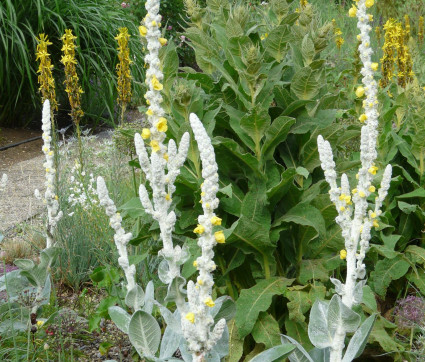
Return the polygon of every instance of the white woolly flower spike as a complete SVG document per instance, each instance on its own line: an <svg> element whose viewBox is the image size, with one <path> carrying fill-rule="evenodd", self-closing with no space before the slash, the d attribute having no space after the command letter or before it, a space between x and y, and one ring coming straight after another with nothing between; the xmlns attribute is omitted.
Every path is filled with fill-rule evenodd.
<svg viewBox="0 0 425 362"><path fill-rule="evenodd" d="M49 100L45 100L43 105L42 116L42 138L44 142L42 149L46 159L45 163L43 165L45 168L45 176L46 180L45 183L46 189L44 197L44 201L46 205L48 214L47 227L46 248L50 248L54 243L53 236L58 222L61 218L63 214L59 209L58 197L55 192L55 175L56 171L54 168L54 153L51 149L51 113Z"/></svg>
<svg viewBox="0 0 425 362"><path fill-rule="evenodd" d="M369 204L367 198L376 191L372 183L378 169L375 165L377 155L376 146L378 119L377 83L374 79L371 58L373 52L370 46L370 38L369 34L372 28L369 24L369 17L366 12L367 8L365 0L359 0L357 4L358 8L357 12L358 24L361 34L361 43L359 47L360 57L364 66L361 71L363 86L358 94L360 96L367 95L364 103L365 113L365 122L362 126L360 152L361 167L357 175L358 181L357 187L351 190L346 174L342 175L340 189L336 181L337 176L330 143L323 140L322 136L318 136L318 148L322 167L324 171L326 180L330 186L330 198L337 208L338 214L336 221L341 227L347 253L347 275L346 284L343 288L342 301L350 308L357 302L353 293L358 279L364 279L365 273L363 261L371 238L371 228L379 225L376 219L381 213L380 209L389 189L391 177L391 165L387 166L384 173L378 195L375 199L375 206L373 211L368 211Z"/></svg>
<svg viewBox="0 0 425 362"><path fill-rule="evenodd" d="M221 230L214 232L214 227L221 224L221 219L214 213L214 209L218 207L218 200L216 196L218 189L218 168L216 163L214 150L209 137L202 123L195 114L190 114L190 122L194 136L197 142L202 164L202 175L204 179L201 189L203 214L198 217L199 224L193 231L199 235L198 244L202 251L201 256L197 258L194 264L199 272L196 288L191 280L188 284L188 311L182 315L182 325L183 333L188 343L188 349L192 352L194 361L202 361L205 353L212 349L222 335L225 325L225 319L220 320L211 331L214 322L209 309L215 305L212 299L212 288L214 284L212 273L216 267L213 259L214 255L213 248L218 242L224 242L224 236ZM187 318L188 312L191 318Z"/></svg>
<svg viewBox="0 0 425 362"><path fill-rule="evenodd" d="M110 199L107 187L103 178L99 176L97 179L97 192L99 199L100 205L104 207L107 215L110 219L110 225L115 231L114 239L119 255L118 262L125 274L127 283L127 290L129 291L135 287L135 275L136 269L134 264L130 265L128 257L127 246L128 242L132 239L132 233L126 233L122 225L122 218L118 212L114 202Z"/></svg>

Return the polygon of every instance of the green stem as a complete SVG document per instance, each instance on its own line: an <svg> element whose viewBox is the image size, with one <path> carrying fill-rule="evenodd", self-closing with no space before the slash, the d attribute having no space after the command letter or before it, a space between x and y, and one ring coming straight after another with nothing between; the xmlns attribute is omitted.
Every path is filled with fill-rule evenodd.
<svg viewBox="0 0 425 362"><path fill-rule="evenodd" d="M268 259L269 258L265 255L263 255L264 268L265 274L265 279L269 279L271 276L270 267Z"/></svg>

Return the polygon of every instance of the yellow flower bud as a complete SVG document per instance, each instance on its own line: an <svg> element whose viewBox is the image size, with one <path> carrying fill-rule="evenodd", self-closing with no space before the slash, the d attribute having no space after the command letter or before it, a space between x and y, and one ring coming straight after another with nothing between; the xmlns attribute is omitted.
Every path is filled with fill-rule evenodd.
<svg viewBox="0 0 425 362"><path fill-rule="evenodd" d="M366 0L365 4L367 8L369 8L373 6L374 4L374 0Z"/></svg>
<svg viewBox="0 0 425 362"><path fill-rule="evenodd" d="M225 243L225 237L223 233L223 231L218 231L214 233L214 236L217 243Z"/></svg>
<svg viewBox="0 0 425 362"><path fill-rule="evenodd" d="M148 116L152 116L154 113L152 109L150 107L146 113Z"/></svg>
<svg viewBox="0 0 425 362"><path fill-rule="evenodd" d="M370 14L367 16L369 17L369 21L372 22L373 22L373 16L374 15Z"/></svg>
<svg viewBox="0 0 425 362"><path fill-rule="evenodd" d="M163 156L163 157L167 162L169 158L169 157L167 153L166 152Z"/></svg>
<svg viewBox="0 0 425 362"><path fill-rule="evenodd" d="M361 41L361 36L359 33L357 36L357 40L360 41Z"/></svg>
<svg viewBox="0 0 425 362"><path fill-rule="evenodd" d="M363 191L359 191L359 196L363 198L364 196L365 198L365 193Z"/></svg>
<svg viewBox="0 0 425 362"><path fill-rule="evenodd" d="M365 93L365 91L364 87L360 86L356 89L356 92L355 93L358 98L362 97Z"/></svg>
<svg viewBox="0 0 425 362"><path fill-rule="evenodd" d="M198 234L202 234L205 230L204 226L203 226L199 224L198 224L196 228L193 231L193 232Z"/></svg>
<svg viewBox="0 0 425 362"><path fill-rule="evenodd" d="M203 280L199 278L197 281L198 284L202 286L204 284Z"/></svg>
<svg viewBox="0 0 425 362"><path fill-rule="evenodd" d="M354 188L352 191L353 194L356 194L357 192L357 188Z"/></svg>
<svg viewBox="0 0 425 362"><path fill-rule="evenodd" d="M144 26L139 26L139 32L142 37L146 37L147 33L147 28Z"/></svg>
<svg viewBox="0 0 425 362"><path fill-rule="evenodd" d="M368 119L367 115L365 114L363 114L359 117L359 121L363 123L364 122Z"/></svg>
<svg viewBox="0 0 425 362"><path fill-rule="evenodd" d="M375 166L371 166L368 171L370 174L375 175L376 175L376 173L378 169L379 168Z"/></svg>
<svg viewBox="0 0 425 362"><path fill-rule="evenodd" d="M157 130L160 132L166 132L168 129L167 123L167 119L163 117L160 117L157 124L156 125Z"/></svg>
<svg viewBox="0 0 425 362"><path fill-rule="evenodd" d="M191 312L186 314L185 319L189 321L189 322L193 324L195 320L195 316L194 313Z"/></svg>
<svg viewBox="0 0 425 362"><path fill-rule="evenodd" d="M344 200L346 195L345 194L341 194L339 197L339 200L342 200L340 201Z"/></svg>
<svg viewBox="0 0 425 362"><path fill-rule="evenodd" d="M340 251L340 259L342 260L346 259L347 255L347 251L344 249Z"/></svg>
<svg viewBox="0 0 425 362"><path fill-rule="evenodd" d="M151 134L150 129L146 128L145 127L142 131L141 136L143 139L147 139L150 138Z"/></svg>
<svg viewBox="0 0 425 362"><path fill-rule="evenodd" d="M343 206L341 206L340 209L341 212L344 212L345 211L345 207Z"/></svg>
<svg viewBox="0 0 425 362"><path fill-rule="evenodd" d="M198 266L198 264L196 260L193 262L193 266L196 267Z"/></svg>
<svg viewBox="0 0 425 362"><path fill-rule="evenodd" d="M349 10L349 17L355 17L357 13L357 9L353 4L353 8L352 6Z"/></svg>
<svg viewBox="0 0 425 362"><path fill-rule="evenodd" d="M375 71L377 71L379 67L379 64L375 62L376 63L372 63L371 65L371 69Z"/></svg>
<svg viewBox="0 0 425 362"><path fill-rule="evenodd" d="M204 300L204 304L209 307L214 307L215 305L214 301L209 297Z"/></svg>
<svg viewBox="0 0 425 362"><path fill-rule="evenodd" d="M371 186L368 188L369 192L373 192L371 193L375 192L376 189L375 186L371 185L373 186Z"/></svg>
<svg viewBox="0 0 425 362"><path fill-rule="evenodd" d="M373 211L370 215L370 217L374 219L375 218L377 217L377 214L374 212Z"/></svg>
<svg viewBox="0 0 425 362"><path fill-rule="evenodd" d="M375 220L373 221L373 225L376 229L377 228L379 227L379 223Z"/></svg>
<svg viewBox="0 0 425 362"><path fill-rule="evenodd" d="M154 19L151 23L152 26L157 26L158 25L156 21Z"/></svg>
<svg viewBox="0 0 425 362"><path fill-rule="evenodd" d="M165 199L168 201L172 200L171 199L170 195L168 194L166 194Z"/></svg>
<svg viewBox="0 0 425 362"><path fill-rule="evenodd" d="M157 152L161 149L160 148L158 141L154 140L152 142L151 140L150 146L151 146L153 151L156 152Z"/></svg>
<svg viewBox="0 0 425 362"><path fill-rule="evenodd" d="M216 226L221 225L222 219L216 216L213 216L211 219L211 223Z"/></svg>
<svg viewBox="0 0 425 362"><path fill-rule="evenodd" d="M154 90L159 91L161 91L163 88L163 86L156 77L157 76L153 76L151 82L152 85Z"/></svg>
<svg viewBox="0 0 425 362"><path fill-rule="evenodd" d="M162 46L165 46L167 43L167 39L163 38L159 38L159 41Z"/></svg>

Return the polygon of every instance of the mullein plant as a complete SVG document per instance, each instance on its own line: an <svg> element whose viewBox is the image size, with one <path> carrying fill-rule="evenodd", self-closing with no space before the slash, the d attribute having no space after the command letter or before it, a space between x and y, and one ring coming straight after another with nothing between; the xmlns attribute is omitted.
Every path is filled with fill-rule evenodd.
<svg viewBox="0 0 425 362"><path fill-rule="evenodd" d="M116 66L117 74L117 85L118 97L117 99L118 103L121 107L121 117L120 122L122 125L124 118L124 114L128 104L131 100L132 93L131 88L131 76L130 65L132 62L130 58L129 42L130 36L126 27L119 28L119 34L115 38L118 43L118 56L119 62Z"/></svg>
<svg viewBox="0 0 425 362"><path fill-rule="evenodd" d="M372 28L369 23L370 19L366 9L374 5L374 0L358 0L356 13L361 42L359 46L360 57L363 64L361 72L363 85L357 88L356 93L357 97L365 97L363 104L365 111L360 117L360 121L364 123L361 130L361 139L360 152L361 168L356 176L357 186L351 190L347 174L342 174L340 188L337 184L337 176L331 145L320 136L318 138L318 147L322 168L325 173L325 177L330 186L330 200L335 204L338 214L336 221L342 230L342 235L345 241L345 249L341 253L341 257L347 260L347 271L345 283L332 278L337 293L329 304L319 302L313 306L310 318L309 335L314 345L320 348L330 347L330 362L342 361L346 333L356 332L345 353L344 361L350 361L361 353L361 345L358 340L366 341L373 323L367 328L359 327L360 316L351 309L362 301L362 290L365 283L366 270L364 260L371 237L371 229L380 227L378 220L383 202L387 194L390 185L392 169L388 164L384 170L379 190L374 185L374 181L378 168L375 163L377 156L376 145L378 133L378 116L377 83L374 78L374 73L378 68L377 63L373 63L371 58L373 51L370 46L371 40L369 34ZM323 324L318 315L325 310L328 318L326 331L322 331ZM341 318L337 321L333 320L334 325L330 325L335 305ZM373 198L374 203L369 203L368 198Z"/></svg>
<svg viewBox="0 0 425 362"><path fill-rule="evenodd" d="M80 95L84 92L83 91L79 84L79 79L76 70L77 61L75 57L75 50L76 46L74 40L78 38L72 34L72 29L66 29L64 34L61 38L63 45L62 49L63 55L60 62L64 65L65 76L65 80L64 82L66 86L65 90L68 95L71 111L70 115L76 128L79 151L79 162L82 168L83 166L83 153L81 135L80 122L84 114L81 105Z"/></svg>
<svg viewBox="0 0 425 362"><path fill-rule="evenodd" d="M141 287L134 283L134 265L129 265L128 258L125 248L132 236L121 227L121 218L109 196L103 178L98 178L97 186L100 202L104 207L116 232L115 239L120 255L119 263L123 267L127 282L126 304L136 312L131 316L119 307L110 307L109 312L112 319L122 331L128 334L131 342L139 354L148 360L165 360L172 357L178 348L185 361L201 362L211 359L218 360L227 354L228 346L228 334L226 322L224 318L214 324L214 318L218 312L223 301L223 297L215 301L212 297L213 278L211 273L216 269L213 248L216 244L225 242L225 237L220 228L221 220L214 212L219 202L216 196L218 189L218 171L213 147L204 127L196 115L190 114L190 122L200 153L204 181L201 187L203 214L198 217L199 224L193 232L199 235L198 245L201 249L201 256L195 260L194 265L200 273L195 283L190 280L185 291L186 280L181 276L180 267L191 257L186 246L174 245L172 235L176 221L176 213L171 209L173 193L176 189L174 183L186 159L190 140L189 132L182 135L179 148L172 139L166 144L167 119L161 105L162 99L161 93L163 76L158 55L159 50L167 41L161 37L160 29L159 0L147 0L146 5L147 13L143 25L139 28L141 36L146 37L149 53L145 59L147 65L146 82L149 88L145 96L149 107L147 114L150 127L135 135L135 146L141 168L152 191L151 196L143 183L139 188L139 196L146 213L158 222L163 246L159 253L163 259L159 266L158 275L161 281L169 286L165 302L175 302L177 309L173 314L164 306L154 300L152 281L148 285L145 293ZM161 346L159 359L155 355L160 344L161 332L157 321L151 316L153 303L157 305L167 325Z"/></svg>
<svg viewBox="0 0 425 362"><path fill-rule="evenodd" d="M375 321L376 315L371 315L360 326L361 316L352 309L363 301L363 288L366 283L366 268L364 260L369 247L372 229L379 227L379 217L382 213L381 208L390 186L392 170L391 165L387 165L383 173L379 190L373 183L379 169L375 163L377 156L376 146L378 133L378 98L377 83L374 78L374 72L378 70L378 63L374 63L371 58L373 51L370 46L371 19L366 10L374 5L374 0L356 0L356 4L349 10L349 15L358 19L357 26L360 31L359 53L363 67L361 71L363 85L357 88L356 97L365 97L363 102L364 112L359 118L362 123L360 153L361 166L356 176L357 186L351 189L348 177L344 172L341 177L340 187L338 185L333 154L330 144L319 135L317 141L321 164L326 180L330 186L330 197L337 210L336 222L341 228L346 248L340 252L341 259L346 259L347 266L345 282L331 277L336 293L329 302L317 300L312 307L308 328L308 335L315 348L308 353L299 343L287 336L282 337L282 343L291 342L296 348L289 357L290 361L300 360L312 362L317 361L350 362L362 354ZM345 341L348 333L354 333L346 349ZM255 359L261 360L261 355Z"/></svg>

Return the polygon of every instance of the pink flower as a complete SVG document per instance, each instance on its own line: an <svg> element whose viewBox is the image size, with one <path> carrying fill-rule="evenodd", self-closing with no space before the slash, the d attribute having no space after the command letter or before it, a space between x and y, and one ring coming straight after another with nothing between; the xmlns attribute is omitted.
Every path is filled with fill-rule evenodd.
<svg viewBox="0 0 425 362"><path fill-rule="evenodd" d="M183 35L181 36L180 37L180 38L183 43L186 39L187 38Z"/></svg>
<svg viewBox="0 0 425 362"><path fill-rule="evenodd" d="M125 3L127 2L122 2L121 5L122 8L125 8L130 6L130 4Z"/></svg>
<svg viewBox="0 0 425 362"><path fill-rule="evenodd" d="M172 30L173 28L171 25L167 27L167 30Z"/></svg>

